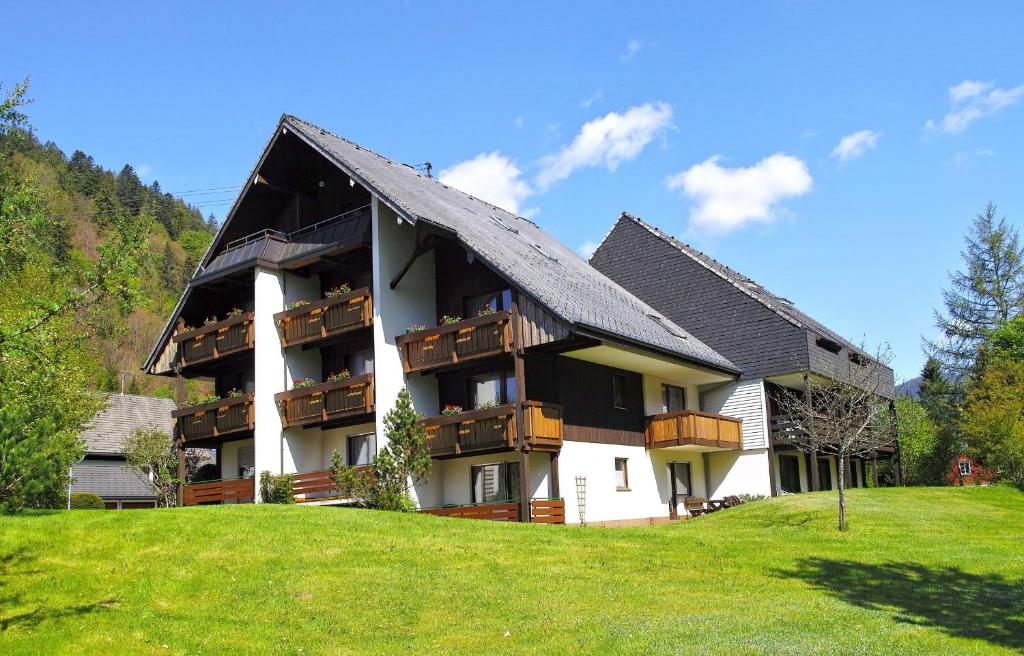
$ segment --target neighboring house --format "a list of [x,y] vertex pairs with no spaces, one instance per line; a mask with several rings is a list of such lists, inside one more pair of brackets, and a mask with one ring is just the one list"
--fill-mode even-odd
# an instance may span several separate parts
[[761,417],[749,419],[748,405],[764,405],[763,386],[748,386],[741,366],[589,265],[535,224],[291,116],[285,114],[188,285],[143,369],[152,374],[213,380],[219,400],[175,411],[180,451],[192,447],[215,448],[221,481],[184,486],[184,504],[244,501],[258,496],[257,473],[291,474],[297,502],[339,503],[328,469],[336,450],[350,466],[366,465],[385,441],[383,419],[404,386],[424,420],[434,464],[429,480],[414,489],[417,505],[434,513],[547,522],[639,522],[683,515],[687,498],[770,493],[768,429]]
[[949,470],[947,474],[947,479],[952,485],[965,486],[972,486],[976,485],[987,486],[996,481],[998,477],[995,471],[983,466],[964,453],[961,453],[951,461]]
[[[834,456],[803,454],[778,437],[785,424],[778,411],[781,388],[805,390],[803,376],[839,377],[846,363],[871,360],[869,354],[798,309],[792,301],[771,293],[758,283],[628,213],[623,213],[591,258],[590,264],[726,357],[742,371],[741,379],[703,391],[701,408],[743,419],[744,449],[737,458],[755,463],[749,471],[771,471],[772,494],[833,488],[839,466],[846,465],[851,486],[864,486],[870,475],[877,481],[877,462],[855,458],[841,465]],[[880,388],[885,398],[894,399],[893,374],[886,366]],[[894,448],[877,449],[876,458],[890,458],[896,455]],[[745,483],[730,476],[726,483],[730,492]],[[755,430],[759,440],[748,439]]]
[[108,398],[107,404],[88,425],[80,436],[86,447],[86,453],[82,461],[73,467],[71,493],[91,493],[100,496],[108,509],[154,508],[158,500],[146,475],[127,468],[124,452],[125,439],[136,429],[154,427],[172,434],[175,424],[170,415],[176,406],[171,399],[112,393]]

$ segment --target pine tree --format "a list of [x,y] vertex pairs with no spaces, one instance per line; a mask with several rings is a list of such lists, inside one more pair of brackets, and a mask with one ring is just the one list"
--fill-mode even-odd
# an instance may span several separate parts
[[996,207],[990,202],[983,212],[976,216],[965,239],[966,247],[961,253],[966,270],[950,273],[951,288],[942,291],[946,314],[935,311],[936,325],[942,333],[942,339],[935,341],[926,341],[926,350],[953,374],[960,375],[971,372],[975,364],[979,349],[990,333],[1024,310],[1024,247],[1020,243],[1018,232],[1003,218],[996,221]]
[[963,441],[959,430],[960,414],[959,410],[963,392],[959,386],[948,380],[939,361],[930,357],[922,369],[919,396],[919,402],[936,428],[937,434],[933,455],[921,469],[927,468],[926,482],[933,484],[941,484],[947,467],[951,459],[963,450]]
[[126,164],[117,177],[117,194],[123,208],[129,216],[136,216],[142,208],[143,202],[143,185],[134,170],[130,165]]

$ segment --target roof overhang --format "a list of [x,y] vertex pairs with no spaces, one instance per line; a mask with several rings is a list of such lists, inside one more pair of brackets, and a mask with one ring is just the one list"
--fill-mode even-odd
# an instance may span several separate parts
[[646,346],[641,348],[624,344],[620,342],[602,339],[599,345],[561,352],[564,356],[629,371],[650,375],[669,382],[674,382],[684,385],[703,385],[727,382],[739,378],[737,373],[721,371],[673,356],[653,352]]

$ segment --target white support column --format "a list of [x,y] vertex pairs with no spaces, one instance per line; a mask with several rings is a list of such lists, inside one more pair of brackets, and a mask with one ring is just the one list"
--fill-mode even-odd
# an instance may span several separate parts
[[254,404],[254,460],[256,476],[256,493],[259,494],[259,475],[263,470],[276,474],[281,473],[282,448],[282,425],[273,395],[286,389],[286,374],[285,359],[272,315],[284,309],[284,274],[257,266],[255,276],[254,332],[255,336],[254,363],[255,395]]
[[433,252],[421,255],[406,273],[396,289],[391,289],[390,282],[404,266],[414,249],[414,228],[404,221],[400,222],[396,213],[374,196],[372,203],[372,227],[374,371],[377,445],[381,449],[386,443],[383,427],[384,416],[394,405],[400,390],[408,384],[417,411],[427,416],[439,413],[436,377],[413,374],[406,380],[395,338],[416,322],[431,326],[436,324],[435,278]]

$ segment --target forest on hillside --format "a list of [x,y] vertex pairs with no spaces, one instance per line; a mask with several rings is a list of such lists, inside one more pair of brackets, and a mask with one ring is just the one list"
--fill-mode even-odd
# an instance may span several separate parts
[[24,181],[45,211],[46,224],[42,246],[55,265],[73,273],[82,271],[97,260],[100,246],[117,221],[123,219],[140,222],[145,232],[145,245],[140,254],[137,282],[138,301],[126,317],[107,312],[88,339],[101,364],[94,372],[93,389],[119,392],[123,383],[125,392],[172,396],[169,382],[143,374],[139,368],[216,230],[214,217],[204,218],[200,209],[161,189],[159,182],[144,184],[129,163],[116,172],[103,168],[88,154],[76,149],[69,156],[56,144],[42,140],[26,125],[0,133],[0,150],[5,171]]

